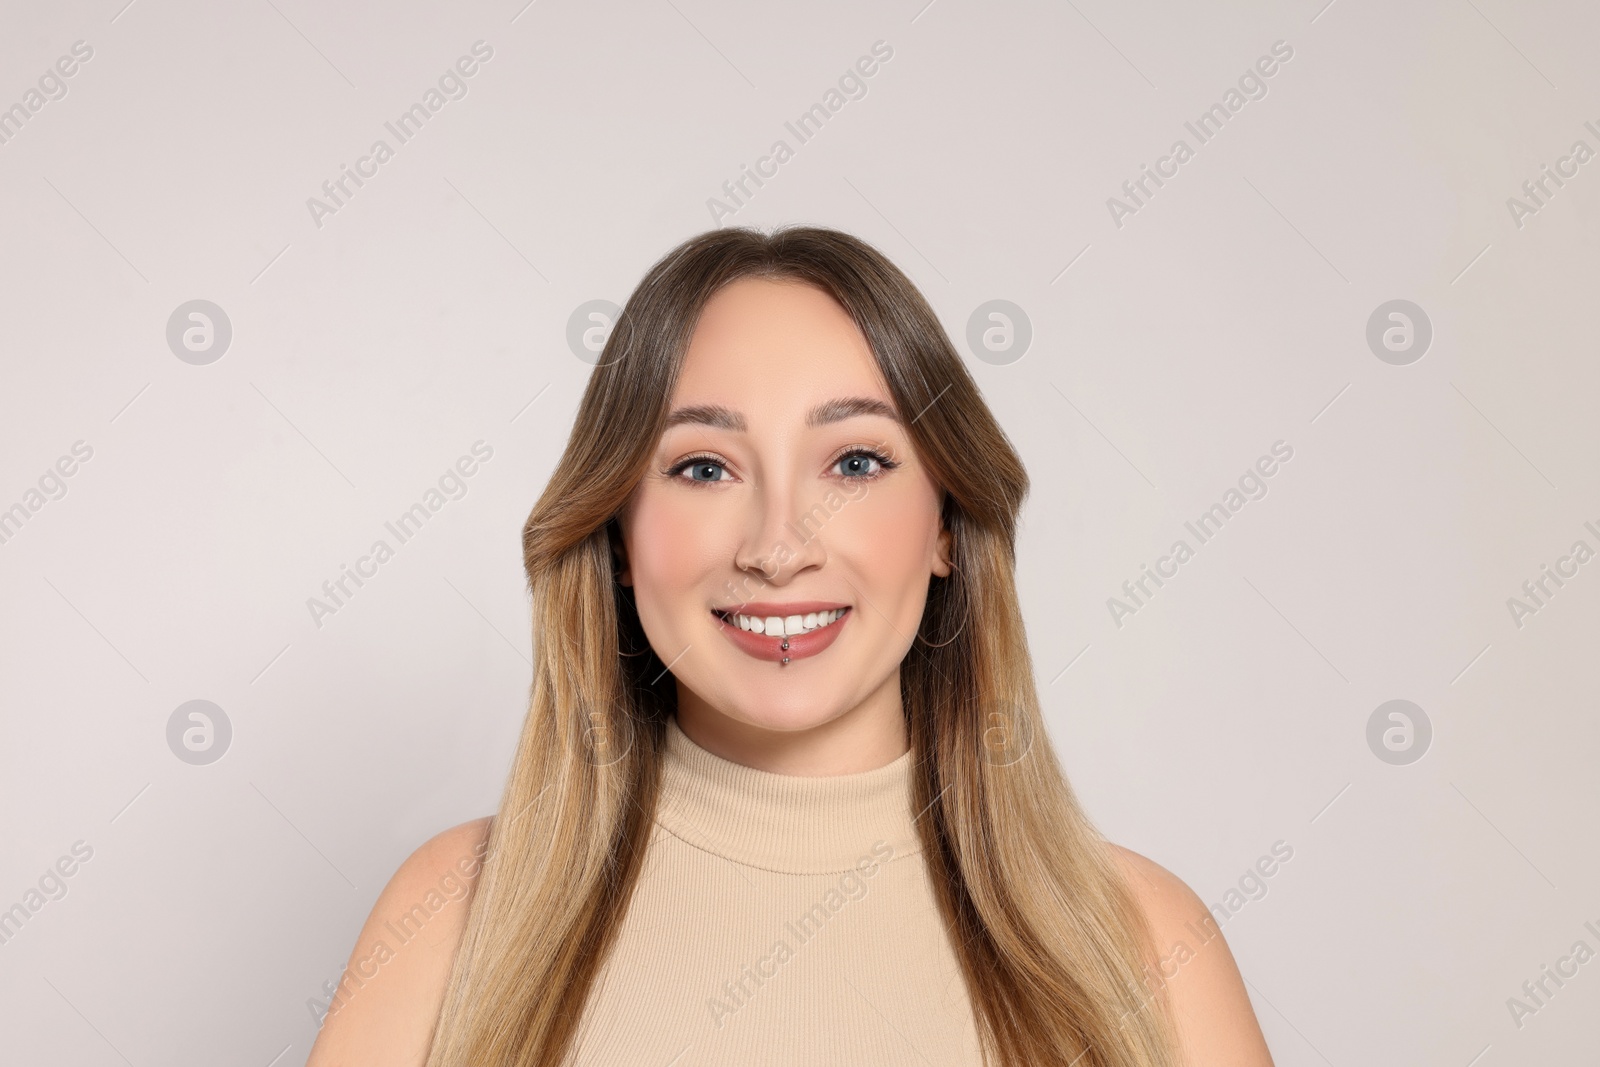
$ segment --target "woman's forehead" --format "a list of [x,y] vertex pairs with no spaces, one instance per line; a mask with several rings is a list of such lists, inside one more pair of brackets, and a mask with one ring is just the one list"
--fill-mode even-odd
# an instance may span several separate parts
[[732,360],[756,358],[764,355],[821,357],[834,349],[871,357],[870,345],[847,311],[827,293],[809,283],[747,277],[729,284],[714,294],[703,309],[688,343],[688,357],[705,356]]
[[728,284],[707,303],[689,343],[671,400],[673,409],[711,404],[749,415],[757,409],[791,411],[805,418],[816,405],[836,398],[854,396],[873,398],[893,408],[893,402],[868,342],[847,311],[823,291],[807,283],[751,278]]

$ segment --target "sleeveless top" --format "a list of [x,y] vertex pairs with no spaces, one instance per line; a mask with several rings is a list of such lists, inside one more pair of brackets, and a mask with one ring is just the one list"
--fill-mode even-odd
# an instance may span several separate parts
[[978,1067],[981,1062],[974,1012],[937,905],[913,820],[911,751],[879,769],[827,778],[782,775],[747,767],[714,755],[691,741],[669,718],[658,811],[629,908],[581,1018],[571,1064],[672,1067],[841,1065]]

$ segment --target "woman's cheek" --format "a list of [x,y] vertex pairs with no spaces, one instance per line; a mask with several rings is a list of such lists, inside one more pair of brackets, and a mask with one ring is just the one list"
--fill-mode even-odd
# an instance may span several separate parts
[[669,501],[643,501],[633,517],[630,572],[641,614],[670,625],[672,614],[691,593],[704,600],[701,578],[708,554],[714,550],[714,535],[709,536],[703,516],[696,516],[690,508],[678,507]]
[[850,530],[852,537],[873,548],[874,553],[897,564],[908,562],[920,566],[928,551],[930,533],[937,516],[926,497],[901,487],[877,487],[842,509],[837,519],[845,520],[839,524]]

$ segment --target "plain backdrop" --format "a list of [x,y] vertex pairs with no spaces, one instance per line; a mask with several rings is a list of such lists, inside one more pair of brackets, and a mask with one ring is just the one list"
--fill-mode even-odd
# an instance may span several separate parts
[[[388,875],[428,835],[494,809],[524,709],[531,639],[518,531],[564,445],[593,357],[579,341],[668,248],[714,225],[828,224],[861,236],[888,254],[924,290],[1030,470],[1018,576],[1051,738],[1089,814],[1109,837],[1165,864],[1217,907],[1277,1062],[1282,1066],[1579,1064],[1600,1035],[1600,881],[1595,695],[1600,559],[1595,297],[1600,245],[1600,12],[1576,1],[977,3],[966,0],[766,5],[670,0],[616,3],[75,0],[3,6],[0,39],[0,471],[0,910],[0,1059],[9,1064],[284,1066],[304,1062],[317,1029],[313,1010]],[[330,612],[310,602],[382,539],[394,553]],[[404,544],[385,526],[419,503],[430,517]],[[1203,542],[1187,526],[1216,504],[1228,518]],[[1258,483],[1247,475],[1275,446],[1293,454]],[[457,483],[447,474],[478,445],[493,454]]]

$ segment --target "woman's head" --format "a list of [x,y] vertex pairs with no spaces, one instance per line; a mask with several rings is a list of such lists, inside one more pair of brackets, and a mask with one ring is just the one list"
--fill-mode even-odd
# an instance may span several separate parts
[[623,560],[618,579],[629,588],[649,644],[677,678],[679,707],[691,702],[754,727],[800,730],[864,709],[900,715],[899,667],[920,625],[931,578],[949,576],[949,539],[941,520],[942,489],[920,460],[902,414],[864,335],[844,307],[809,281],[748,275],[719,288],[699,315],[670,398],[668,424],[618,521]]
[[[913,753],[913,802],[923,856],[993,1063],[1171,1067],[1165,1016],[1146,1010],[1143,968],[1153,959],[1138,909],[1106,847],[1076,804],[1045,737],[1014,581],[1016,524],[1028,477],[930,306],[903,273],[865,242],[835,230],[800,226],[770,233],[724,228],[686,240],[649,270],[627,302],[589,381],[564,453],[522,530],[536,651],[529,707],[435,1035],[428,1067],[492,1063],[555,1067],[567,1056],[597,971],[613,945],[651,838],[667,719],[685,700],[755,727],[800,731],[863,709],[902,715]],[[790,664],[774,662],[768,637],[738,645],[714,613],[754,603],[848,607],[828,631],[793,638]]]
[[[770,234],[727,228],[693,238],[662,259],[631,295],[590,381],[564,458],[529,522],[525,544],[530,581],[603,528],[614,569],[618,635],[626,651],[652,651],[634,673],[638,683],[671,681],[673,693],[656,692],[663,706],[715,711],[750,726],[798,731],[859,711],[901,714],[901,665],[915,644],[933,645],[962,630],[971,605],[963,560],[976,540],[1009,563],[1017,511],[1027,490],[1027,476],[931,308],[908,278],[874,248],[839,231],[800,226]],[[845,611],[835,622],[788,640],[763,634],[769,618],[815,628],[828,608]]]

